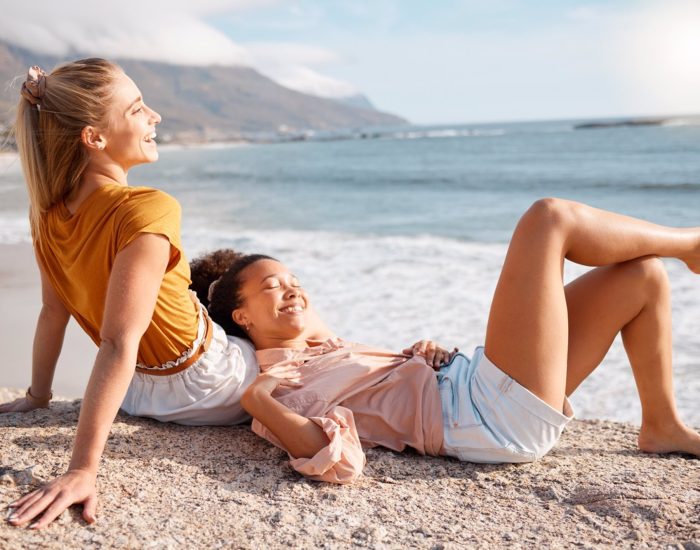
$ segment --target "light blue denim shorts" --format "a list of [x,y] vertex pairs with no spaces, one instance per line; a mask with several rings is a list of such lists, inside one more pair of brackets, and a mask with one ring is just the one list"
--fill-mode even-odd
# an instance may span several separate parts
[[464,461],[487,463],[508,463],[531,462],[545,455],[557,442],[564,428],[574,415],[567,398],[562,412],[552,407],[503,372],[485,356],[483,347],[477,347],[471,360],[463,354],[457,354],[450,363],[442,367],[438,373],[438,382],[442,405],[444,432],[444,453]]

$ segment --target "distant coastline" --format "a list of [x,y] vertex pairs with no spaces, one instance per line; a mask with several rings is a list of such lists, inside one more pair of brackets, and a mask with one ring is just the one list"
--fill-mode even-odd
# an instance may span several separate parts
[[[162,150],[173,150],[195,148],[213,149],[239,147],[247,145],[276,144],[299,142],[320,142],[381,139],[410,139],[500,135],[503,131],[500,126],[520,123],[493,123],[466,124],[416,125],[407,124],[403,125],[342,128],[325,130],[295,129],[283,126],[276,131],[247,133],[228,136],[220,133],[211,134],[192,132],[165,133],[156,139]],[[700,126],[700,115],[671,115],[673,116],[593,119],[580,121],[566,120],[571,130],[580,130],[672,126]],[[11,127],[0,124],[0,154],[15,153],[16,149]]]
[[601,129],[627,127],[656,126],[682,126],[686,125],[691,126],[700,125],[700,115],[690,115],[686,116],[679,116],[659,117],[649,118],[645,117],[601,120],[586,122],[574,125],[574,130],[589,129]]

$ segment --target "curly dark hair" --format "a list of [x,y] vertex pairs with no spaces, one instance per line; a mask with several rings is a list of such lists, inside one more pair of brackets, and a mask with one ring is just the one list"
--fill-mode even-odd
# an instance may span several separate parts
[[[232,312],[243,304],[240,293],[243,282],[241,275],[244,269],[256,262],[265,259],[276,260],[270,256],[259,254],[243,254],[230,249],[221,249],[203,255],[190,262],[192,284],[190,288],[195,291],[199,299],[206,307],[212,320],[221,326],[227,334],[245,338],[249,338],[243,329],[232,320]],[[210,285],[219,279],[213,290],[210,301],[208,297]]]
[[235,260],[242,256],[242,254],[231,249],[221,249],[200,256],[190,262],[191,278],[192,282],[190,287],[197,295],[200,301],[205,307],[209,308],[208,293],[211,283],[222,276],[228,269]]

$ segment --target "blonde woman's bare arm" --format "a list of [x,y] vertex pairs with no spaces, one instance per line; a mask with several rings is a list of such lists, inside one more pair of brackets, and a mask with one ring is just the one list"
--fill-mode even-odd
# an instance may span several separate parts
[[35,528],[43,528],[73,503],[83,503],[83,518],[89,522],[94,521],[97,503],[96,478],[99,462],[113,421],[126,393],[134,372],[139,342],[150,322],[169,257],[170,244],[166,238],[159,235],[143,234],[118,253],[110,276],[101,335],[101,343],[81,408],[71,462],[66,473],[11,504],[15,510],[9,521],[15,525],[24,525],[43,513],[42,517],[31,525]]

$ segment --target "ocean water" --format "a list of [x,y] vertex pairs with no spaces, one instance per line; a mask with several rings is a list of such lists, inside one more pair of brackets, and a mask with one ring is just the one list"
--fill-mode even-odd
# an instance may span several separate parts
[[[535,199],[546,196],[564,197],[663,224],[682,226],[700,225],[700,127],[691,125],[574,130],[575,121],[375,130],[357,134],[359,139],[243,146],[163,147],[159,162],[132,170],[130,184],[156,186],[175,196],[183,206],[183,242],[189,257],[221,247],[271,254],[289,265],[298,274],[327,323],[344,338],[398,349],[425,337],[468,352],[483,342],[489,306],[511,233],[520,216]],[[685,421],[700,427],[700,279],[676,260],[665,260],[673,288],[674,378],[679,409]],[[630,367],[618,338],[603,363],[571,398],[578,417],[640,422],[640,409]],[[25,197],[18,161],[4,159],[0,165],[0,242],[29,241]],[[568,282],[589,269],[567,262],[565,278]]]

